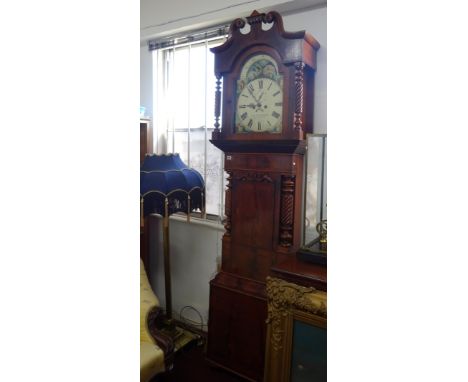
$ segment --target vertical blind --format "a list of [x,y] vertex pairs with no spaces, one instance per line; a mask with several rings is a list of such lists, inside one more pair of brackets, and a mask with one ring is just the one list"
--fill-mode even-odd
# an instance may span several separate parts
[[211,132],[214,128],[214,94],[215,90],[214,57],[209,48],[222,44],[225,40],[227,29],[219,27],[213,30],[149,42],[149,48],[153,52],[154,104],[154,119],[157,139],[164,139],[164,144],[157,144],[158,152],[177,152],[188,166],[196,169],[203,175],[206,185],[207,214],[223,217],[224,175],[222,152],[208,142],[211,137]]

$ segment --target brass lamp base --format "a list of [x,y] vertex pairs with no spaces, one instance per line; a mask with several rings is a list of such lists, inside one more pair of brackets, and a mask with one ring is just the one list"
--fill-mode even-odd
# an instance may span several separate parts
[[175,325],[175,322],[171,319],[165,321],[162,326],[159,330],[170,337],[174,342],[174,351],[176,352],[193,342],[196,341],[198,342],[201,338],[201,336],[193,333],[185,329]]
[[200,340],[200,336],[189,331],[188,330],[177,327],[176,330],[177,330],[177,334],[175,340],[174,338],[175,352],[192,343],[193,342],[197,342]]

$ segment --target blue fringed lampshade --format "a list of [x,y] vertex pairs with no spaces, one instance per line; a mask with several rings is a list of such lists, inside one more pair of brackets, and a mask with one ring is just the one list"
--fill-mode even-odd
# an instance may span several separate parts
[[146,156],[140,170],[140,196],[143,207],[142,210],[142,217],[145,217],[152,213],[156,213],[166,217],[177,212],[184,212],[188,214],[196,210],[204,211],[205,201],[205,186],[204,181],[199,172],[185,165],[178,154],[158,155],[155,154]]

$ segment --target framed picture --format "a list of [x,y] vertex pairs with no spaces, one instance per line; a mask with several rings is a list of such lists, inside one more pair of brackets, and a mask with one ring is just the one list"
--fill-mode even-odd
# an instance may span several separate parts
[[265,367],[264,382],[326,382],[326,293],[294,284],[277,278],[267,277],[268,316],[267,321],[267,337]]

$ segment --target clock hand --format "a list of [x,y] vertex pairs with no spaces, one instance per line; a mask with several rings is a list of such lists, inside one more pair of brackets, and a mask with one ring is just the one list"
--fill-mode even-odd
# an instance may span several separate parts
[[249,103],[251,104],[247,104],[239,105],[239,107],[243,108],[248,107],[253,109],[257,106],[253,103]]
[[259,103],[259,102],[256,97],[255,97],[253,93],[249,87],[247,87],[248,90],[251,95],[254,99],[257,104]]
[[263,109],[261,109],[262,107],[262,103],[260,102],[262,97],[264,93],[264,91],[262,91],[258,99],[257,101],[256,99],[257,105],[256,104],[257,111],[261,111]]
[[263,90],[258,99],[258,103],[260,103],[260,101],[264,93],[264,92]]

